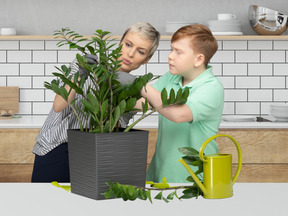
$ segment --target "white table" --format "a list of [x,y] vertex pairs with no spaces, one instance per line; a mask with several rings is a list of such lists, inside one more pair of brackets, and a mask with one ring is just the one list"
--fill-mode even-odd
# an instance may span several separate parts
[[212,215],[230,215],[254,216],[265,215],[287,215],[288,209],[288,183],[236,183],[234,186],[234,196],[226,199],[217,199],[211,200],[200,197],[197,199],[190,199],[181,201],[177,200],[173,200],[168,203],[153,199],[153,205],[148,201],[137,200],[124,202],[122,199],[115,199],[98,201],[73,194],[48,183],[0,183],[0,216],[28,215],[31,216],[37,215],[46,216],[56,216],[61,215],[74,216],[123,215],[164,215],[192,215]]

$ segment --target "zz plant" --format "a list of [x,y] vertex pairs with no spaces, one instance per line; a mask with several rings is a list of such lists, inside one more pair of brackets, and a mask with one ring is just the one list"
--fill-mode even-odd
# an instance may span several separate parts
[[[93,133],[102,133],[119,131],[119,120],[120,116],[131,111],[138,111],[133,108],[136,104],[137,100],[141,98],[140,90],[150,81],[154,79],[152,73],[146,74],[135,79],[133,83],[128,83],[122,86],[117,79],[117,72],[122,62],[118,60],[121,55],[121,45],[112,50],[115,46],[114,40],[109,36],[110,32],[97,30],[90,39],[72,31],[68,28],[64,28],[56,31],[54,35],[56,40],[60,38],[60,42],[57,43],[58,47],[68,45],[70,49],[80,51],[81,54],[77,53],[76,57],[79,67],[85,68],[91,83],[85,92],[83,88],[86,81],[84,76],[80,77],[79,71],[74,74],[71,73],[71,67],[63,64],[60,68],[56,67],[59,71],[52,74],[57,78],[49,82],[45,82],[44,86],[59,95],[67,102],[74,112],[79,122],[80,130]],[[165,88],[161,93],[162,105],[161,109],[168,106],[185,104],[189,93],[188,89],[180,89],[177,93],[172,89],[168,94]],[[142,116],[126,128],[124,132],[128,131],[140,121],[146,117],[159,110],[153,108],[149,112],[147,98],[142,105]],[[72,90],[75,90],[78,95],[81,95],[81,106],[75,105],[76,98],[69,103],[68,98]],[[87,62],[86,54],[98,55],[98,62],[92,65]],[[81,121],[80,114],[86,119],[86,125]],[[69,92],[64,87],[68,85],[70,88]]]
[[[180,200],[185,199],[198,198],[199,196],[203,196],[203,192],[194,181],[192,177],[188,176],[186,180],[192,183],[191,185],[169,186],[165,177],[163,179],[163,183],[146,182],[146,184],[150,184],[150,187],[142,187],[130,185],[126,185],[115,182],[106,182],[108,188],[103,194],[106,199],[113,198],[121,198],[125,201],[133,201],[137,199],[148,200],[153,204],[151,191],[158,191],[158,192],[154,199],[158,200],[162,200],[167,203],[175,198]],[[184,156],[181,158],[189,165],[198,167],[198,170],[194,173],[203,178],[202,174],[203,172],[203,163],[199,157],[199,153],[196,149],[189,147],[183,147],[178,149]],[[59,185],[58,182],[52,182],[52,185],[59,187],[69,192],[71,191],[71,186],[67,186]],[[168,190],[173,190],[168,195],[164,195],[164,191]],[[177,191],[182,190],[182,195],[178,197]]]

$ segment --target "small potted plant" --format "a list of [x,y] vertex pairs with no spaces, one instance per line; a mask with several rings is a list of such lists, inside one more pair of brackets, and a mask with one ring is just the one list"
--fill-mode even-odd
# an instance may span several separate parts
[[[153,74],[150,73],[136,78],[133,83],[128,83],[122,86],[117,79],[117,72],[122,62],[118,60],[121,55],[121,45],[112,50],[117,43],[111,44],[114,40],[109,37],[110,32],[97,30],[91,38],[84,37],[66,27],[54,33],[55,37],[61,40],[57,45],[60,47],[67,44],[70,48],[79,50],[82,54],[76,54],[77,64],[84,69],[88,74],[88,78],[91,82],[86,91],[83,88],[86,81],[84,77],[79,75],[79,71],[74,74],[71,73],[71,68],[63,64],[60,68],[56,67],[59,71],[52,74],[57,78],[49,82],[45,82],[44,86],[62,97],[69,104],[77,118],[80,126],[79,130],[74,130],[68,129],[68,142],[71,190],[74,193],[95,199],[105,199],[103,194],[108,188],[106,182],[111,181],[131,185],[145,186],[148,138],[148,131],[132,129],[137,123],[158,110],[152,108],[149,112],[147,99],[142,105],[142,116],[130,125],[125,128],[119,128],[119,122],[120,116],[132,111],[138,111],[133,108],[141,97],[140,91],[149,81],[153,80]],[[162,104],[162,108],[176,104],[180,105],[185,103],[189,93],[188,89],[179,90],[176,94],[173,89],[168,94],[165,88],[161,93]],[[73,88],[81,98],[81,106],[75,106],[75,99],[69,103],[68,98]],[[85,56],[87,54],[98,55],[98,62],[95,64],[89,64]],[[70,86],[70,92],[65,89],[66,85]],[[82,119],[85,118],[84,124]]]

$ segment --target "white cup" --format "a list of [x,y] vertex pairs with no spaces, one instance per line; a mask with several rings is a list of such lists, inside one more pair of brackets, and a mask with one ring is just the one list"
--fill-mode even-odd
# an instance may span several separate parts
[[236,19],[236,15],[232,14],[218,14],[218,20],[232,20]]
[[16,35],[16,29],[14,28],[1,28],[0,33],[2,35]]

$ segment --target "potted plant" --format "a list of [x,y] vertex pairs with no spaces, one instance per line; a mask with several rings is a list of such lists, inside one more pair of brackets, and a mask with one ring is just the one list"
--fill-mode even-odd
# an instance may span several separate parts
[[[146,117],[157,111],[156,109],[148,110],[148,102],[142,103],[142,116],[126,128],[119,128],[119,120],[120,116],[131,111],[138,111],[133,108],[141,97],[140,91],[149,81],[153,80],[153,74],[151,73],[136,78],[133,83],[128,83],[122,86],[117,79],[116,73],[121,65],[119,58],[121,55],[121,45],[111,50],[117,43],[111,44],[114,40],[109,37],[110,32],[97,30],[91,38],[84,37],[66,27],[54,33],[55,38],[61,39],[57,46],[69,45],[70,49],[78,49],[81,53],[76,55],[79,67],[84,68],[88,74],[88,78],[91,82],[86,92],[82,89],[86,81],[84,77],[79,77],[79,71],[74,74],[71,73],[71,68],[63,64],[60,68],[56,67],[59,71],[52,74],[57,78],[49,82],[45,82],[44,86],[59,95],[68,102],[79,122],[80,127],[79,130],[68,130],[68,142],[71,190],[74,193],[95,199],[105,199],[103,194],[108,188],[106,182],[112,181],[132,185],[144,186],[145,182],[147,155],[148,135],[148,131],[135,130],[131,128]],[[161,92],[162,108],[177,104],[185,104],[189,93],[188,89],[180,90],[176,93],[172,89],[169,94],[165,89]],[[68,97],[72,89],[81,97],[81,106],[75,106],[76,99],[69,103]],[[97,55],[99,60],[97,64],[88,64],[85,54]],[[70,86],[70,92],[65,89],[66,85]],[[85,126],[81,119],[86,119]]]

